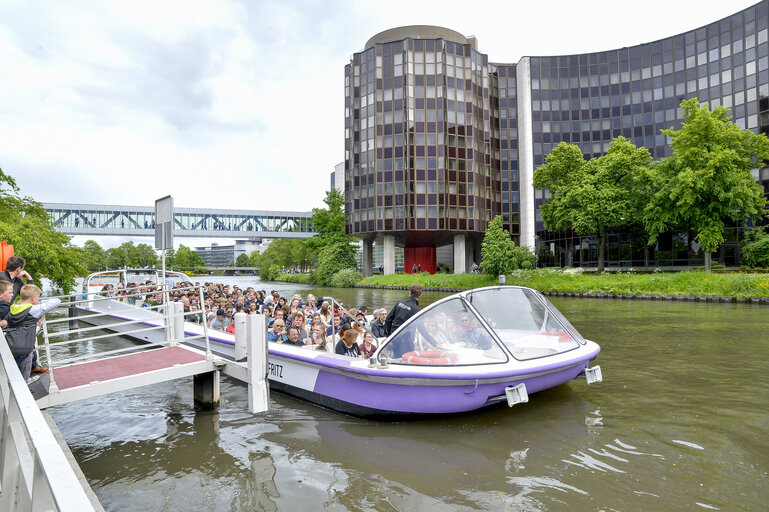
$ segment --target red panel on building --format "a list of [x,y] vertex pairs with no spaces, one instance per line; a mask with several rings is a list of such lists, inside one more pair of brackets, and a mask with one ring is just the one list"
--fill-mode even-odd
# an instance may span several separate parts
[[428,272],[433,275],[436,271],[436,247],[406,247],[404,250],[404,271],[407,273],[413,273],[415,264],[417,267],[417,273],[420,267],[422,272]]

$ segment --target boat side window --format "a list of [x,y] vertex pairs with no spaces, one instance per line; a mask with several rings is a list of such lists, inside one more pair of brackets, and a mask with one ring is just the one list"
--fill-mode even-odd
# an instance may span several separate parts
[[456,298],[437,305],[419,314],[407,325],[384,345],[380,351],[379,358],[397,364],[436,366],[474,365],[505,362],[508,357],[463,300]]

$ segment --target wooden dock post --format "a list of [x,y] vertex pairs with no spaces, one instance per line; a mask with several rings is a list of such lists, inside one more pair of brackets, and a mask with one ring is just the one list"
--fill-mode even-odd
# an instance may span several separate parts
[[220,371],[213,371],[200,374],[193,376],[194,392],[194,405],[197,410],[208,411],[216,410],[220,404]]

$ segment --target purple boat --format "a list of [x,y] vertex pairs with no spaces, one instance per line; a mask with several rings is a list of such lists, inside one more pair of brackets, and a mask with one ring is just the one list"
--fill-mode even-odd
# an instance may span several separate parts
[[[597,344],[583,338],[562,314],[538,291],[524,287],[498,286],[465,291],[445,298],[428,306],[409,319],[387,338],[379,340],[378,349],[370,359],[358,359],[327,352],[335,343],[329,343],[326,350],[316,350],[314,345],[302,346],[268,342],[268,374],[271,388],[327,408],[365,418],[393,421],[467,412],[489,406],[506,403],[510,406],[527,402],[529,394],[559,385],[581,376],[590,384],[602,380],[600,366],[589,367],[601,349]],[[109,298],[80,309],[82,314],[102,313],[80,319],[119,332],[134,326],[120,327],[115,320],[132,320],[151,327],[163,326],[162,315],[153,308],[140,308]],[[188,335],[208,336],[214,354],[235,360],[234,335],[205,329],[199,324],[185,321],[184,330]],[[139,334],[125,334],[143,341],[159,343],[164,339],[163,330],[145,330]],[[95,273],[84,281],[84,297],[88,292],[92,279],[104,273]],[[123,269],[120,281],[131,282],[131,277]],[[158,276],[150,276],[150,281],[159,282]]]
[[269,343],[269,377],[272,388],[328,408],[361,417],[390,421],[466,412],[501,403],[511,406],[527,402],[529,394],[565,383],[579,376],[585,376],[588,384],[601,381],[600,366],[588,367],[601,350],[597,344],[583,338],[561,313],[539,292],[525,287],[502,286],[470,290],[447,297],[421,310],[381,343],[371,360],[357,359],[275,343]]

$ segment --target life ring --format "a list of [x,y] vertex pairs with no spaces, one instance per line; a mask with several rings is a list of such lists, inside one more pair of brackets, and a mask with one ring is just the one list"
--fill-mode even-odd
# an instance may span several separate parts
[[571,336],[566,332],[561,331],[553,332],[545,331],[547,332],[543,332],[539,333],[542,335],[549,336],[557,336],[559,342],[564,342],[573,340]]
[[457,355],[450,353],[431,350],[426,351],[414,351],[408,352],[402,355],[402,359],[405,363],[420,365],[452,365],[456,363],[457,359]]

